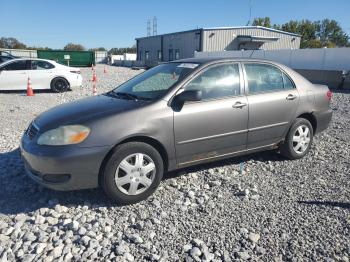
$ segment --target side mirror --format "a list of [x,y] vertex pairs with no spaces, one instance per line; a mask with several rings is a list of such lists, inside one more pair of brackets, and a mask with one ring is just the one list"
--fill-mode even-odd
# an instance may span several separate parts
[[184,91],[175,97],[175,101],[179,103],[183,103],[187,101],[200,101],[202,98],[202,91],[198,90],[186,90]]

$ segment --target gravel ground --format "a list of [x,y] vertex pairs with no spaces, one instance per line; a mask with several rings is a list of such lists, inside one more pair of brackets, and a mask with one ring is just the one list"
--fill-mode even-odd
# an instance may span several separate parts
[[[58,192],[41,187],[26,177],[18,149],[19,141],[24,129],[37,114],[55,105],[92,95],[91,79],[91,69],[83,68],[84,86],[62,94],[46,92],[36,93],[35,97],[27,97],[20,93],[0,93],[0,261],[70,261],[101,260],[124,261],[237,261],[241,260],[266,261],[350,261],[350,158],[349,154],[350,140],[350,92],[335,93],[332,104],[334,115],[331,128],[316,137],[311,152],[301,160],[289,161],[272,152],[261,153],[182,170],[168,174],[154,195],[144,202],[130,206],[119,207],[112,204],[100,189],[68,192]],[[102,93],[140,72],[124,68],[108,67],[108,75],[103,75],[103,66],[97,66],[97,91]]]

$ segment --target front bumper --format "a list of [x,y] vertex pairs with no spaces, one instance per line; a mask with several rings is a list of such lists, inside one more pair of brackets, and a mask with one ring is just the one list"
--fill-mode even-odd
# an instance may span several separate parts
[[57,190],[72,190],[94,188],[98,186],[98,179],[100,168],[105,157],[109,151],[111,147],[93,147],[85,148],[72,145],[66,146],[40,146],[30,140],[28,136],[25,133],[22,138],[20,149],[21,149],[21,155],[24,162],[27,173],[33,180],[49,188]]
[[330,109],[328,109],[324,111],[319,112],[315,112],[314,115],[316,119],[317,124],[316,133],[319,133],[323,131],[328,128],[329,125],[332,118],[332,113],[333,115],[332,109],[328,108]]

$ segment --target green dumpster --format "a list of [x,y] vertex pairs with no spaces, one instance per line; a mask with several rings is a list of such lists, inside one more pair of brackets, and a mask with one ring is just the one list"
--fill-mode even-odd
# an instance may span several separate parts
[[53,60],[62,64],[78,67],[87,67],[92,65],[95,64],[95,55],[93,51],[74,51],[54,50],[38,50],[37,52],[38,58]]

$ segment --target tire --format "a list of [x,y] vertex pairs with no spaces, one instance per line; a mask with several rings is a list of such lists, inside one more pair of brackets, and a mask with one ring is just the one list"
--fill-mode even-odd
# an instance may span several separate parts
[[[114,201],[119,204],[123,205],[136,203],[146,199],[154,192],[159,185],[162,179],[164,171],[164,165],[162,157],[157,150],[148,144],[140,142],[129,142],[118,146],[108,160],[103,170],[101,181],[102,187],[107,195]],[[143,160],[141,165],[138,163],[141,163],[141,154]],[[126,170],[131,170],[131,172],[126,172]],[[151,169],[154,163],[154,169]]]
[[59,77],[55,78],[51,81],[51,90],[54,92],[59,93],[67,91],[70,89],[70,86],[68,82],[65,78]]
[[[281,154],[288,158],[292,160],[301,158],[305,156],[309,151],[311,147],[313,139],[313,129],[311,123],[307,119],[301,118],[297,118],[293,123],[288,133],[284,142],[280,147]],[[307,130],[307,135],[306,133]]]

